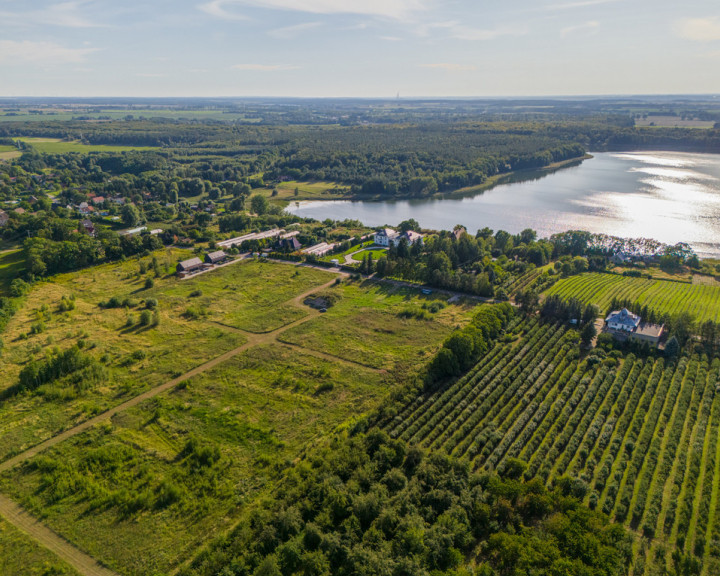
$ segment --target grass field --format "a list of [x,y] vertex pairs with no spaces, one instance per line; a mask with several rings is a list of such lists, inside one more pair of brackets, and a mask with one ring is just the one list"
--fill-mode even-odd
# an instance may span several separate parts
[[524,327],[520,340],[497,344],[477,365],[455,383],[438,392],[421,396],[405,406],[385,426],[391,435],[429,449],[440,450],[467,460],[475,469],[502,469],[509,458],[520,458],[529,464],[524,477],[550,482],[566,474],[582,481],[587,502],[638,533],[634,576],[663,574],[675,547],[704,561],[704,574],[720,574],[720,442],[720,396],[715,391],[720,375],[720,360],[697,355],[680,357],[676,362],[628,355],[620,360],[600,361],[579,357],[576,331],[531,320]]
[[86,153],[97,152],[124,152],[140,150],[152,150],[155,148],[149,147],[117,146],[111,145],[88,145],[77,142],[69,142],[58,139],[42,138],[18,138],[22,141],[30,145],[36,150],[41,153],[50,154],[62,154],[70,152]]
[[[322,316],[287,331],[280,337],[283,341],[355,361],[379,369],[392,369],[400,365],[418,365],[427,360],[435,351],[439,342],[456,326],[468,322],[474,306],[450,306],[433,315],[422,309],[422,305],[434,302],[443,302],[447,299],[436,295],[418,296],[417,291],[369,282],[347,284],[333,289],[340,295],[339,301]],[[414,317],[424,312],[426,317],[422,318]],[[404,312],[413,313],[405,317]]]
[[[272,189],[264,189],[258,190],[265,194],[273,201],[279,201],[284,203],[296,201],[313,200],[326,200],[346,198],[350,197],[349,193],[350,187],[332,182],[310,182],[286,181],[278,184],[275,188],[278,192],[276,196],[272,196]],[[296,187],[298,190],[298,196],[294,195]]]
[[[296,267],[270,261],[249,261],[223,268],[219,271],[160,287],[156,291],[179,313],[188,308],[195,309],[207,318],[231,327],[254,333],[268,332],[304,317],[306,312],[289,302],[293,297],[333,280],[334,276],[327,272],[304,267]],[[201,295],[189,295],[201,290]]]
[[[269,492],[278,471],[287,466],[304,448],[348,419],[374,407],[388,391],[387,377],[369,370],[317,358],[279,345],[255,348],[171,391],[114,418],[112,423],[64,443],[2,478],[3,490],[17,498],[64,537],[125,575],[165,574],[181,562],[190,558],[199,545],[230,527],[244,509],[244,505],[263,492]],[[187,442],[192,437],[197,445],[196,452],[188,451]]]
[[24,259],[22,250],[12,250],[0,253],[0,296],[9,296],[9,288],[12,280],[19,277],[24,269]]
[[34,542],[31,538],[0,519],[0,574],[18,576],[80,576],[75,570],[58,559],[51,553]]
[[548,290],[545,295],[557,295],[563,298],[575,297],[586,303],[593,303],[604,313],[614,297],[636,301],[660,313],[676,314],[682,312],[690,312],[698,322],[709,320],[720,322],[720,286],[682,283],[642,278],[632,278],[615,275],[592,273],[587,273],[560,280]]
[[21,152],[18,151],[16,147],[12,146],[4,145],[0,145],[0,161],[5,160],[10,160],[20,156]]

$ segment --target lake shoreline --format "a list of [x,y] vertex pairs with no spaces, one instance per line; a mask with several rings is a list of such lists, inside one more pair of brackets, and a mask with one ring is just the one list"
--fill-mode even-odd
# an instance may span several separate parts
[[321,198],[303,196],[301,192],[295,199],[284,199],[278,203],[284,208],[295,203],[325,202],[334,201],[369,202],[374,202],[378,203],[396,201],[454,198],[470,196],[483,192],[510,181],[519,182],[526,178],[531,179],[533,175],[548,174],[570,167],[580,165],[583,161],[594,158],[591,154],[587,153],[582,156],[572,158],[550,164],[544,167],[518,170],[498,174],[490,177],[483,183],[450,191],[437,192],[426,196],[415,196],[405,195],[385,196],[342,193],[338,194],[328,193],[327,197]]
[[700,257],[720,257],[720,166],[714,154],[643,151],[633,152],[596,152],[587,163],[584,158],[568,161],[542,170],[526,171],[485,184],[482,188],[465,189],[459,193],[436,195],[424,198],[393,198],[377,201],[352,199],[299,202],[286,209],[293,214],[318,220],[358,220],[369,226],[396,226],[400,222],[412,218],[424,229],[449,230],[459,224],[472,231],[486,227],[516,233],[526,228],[535,229],[540,238],[571,229],[628,238],[652,238],[669,245],[687,241]]

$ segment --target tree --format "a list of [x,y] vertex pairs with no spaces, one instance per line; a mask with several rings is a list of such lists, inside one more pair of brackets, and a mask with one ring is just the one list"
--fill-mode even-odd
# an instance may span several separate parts
[[260,194],[255,194],[250,199],[251,208],[254,213],[260,216],[266,214],[268,210],[269,206],[269,202],[267,198]]
[[245,199],[250,195],[251,191],[251,187],[247,184],[243,182],[237,182],[233,187],[231,191],[232,195],[236,198],[241,198]]
[[680,347],[677,338],[673,335],[667,342],[665,346],[665,355],[668,357],[673,358],[677,356],[679,352]]
[[595,326],[593,322],[587,322],[583,327],[580,334],[582,343],[585,347],[589,347],[591,344],[593,339],[597,334]]
[[122,206],[121,212],[121,217],[123,224],[130,227],[135,226],[141,224],[143,220],[141,214],[139,210],[133,203],[127,203]]
[[403,221],[398,225],[399,230],[404,233],[411,230],[420,232],[420,225],[415,219],[411,218]]

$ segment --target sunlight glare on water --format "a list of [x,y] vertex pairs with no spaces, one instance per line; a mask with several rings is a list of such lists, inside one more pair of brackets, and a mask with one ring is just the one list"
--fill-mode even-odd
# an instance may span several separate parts
[[393,225],[414,217],[423,228],[450,229],[460,223],[473,232],[486,226],[495,230],[504,229],[515,234],[525,228],[534,228],[542,237],[573,228],[626,237],[650,237],[669,244],[686,241],[702,256],[720,257],[720,155],[667,152],[629,153],[598,153],[581,164],[554,172],[528,174],[529,180],[500,185],[472,197],[420,199],[377,202],[328,201],[295,203],[287,209],[297,215],[321,219],[358,219],[370,226]]

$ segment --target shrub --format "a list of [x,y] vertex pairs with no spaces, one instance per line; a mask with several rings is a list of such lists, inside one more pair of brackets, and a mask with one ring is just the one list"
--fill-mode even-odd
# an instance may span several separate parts
[[148,277],[145,281],[144,286],[145,290],[150,289],[154,287],[154,281],[153,279]]
[[145,306],[146,308],[151,310],[155,309],[158,305],[158,303],[157,299],[153,298],[147,298],[149,299],[145,299]]
[[152,320],[152,314],[149,310],[145,309],[147,310],[143,310],[141,314],[140,313],[139,324],[142,326],[147,326],[151,324]]

